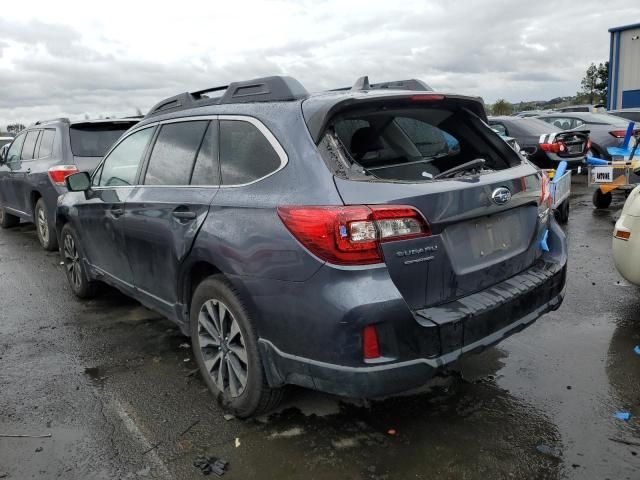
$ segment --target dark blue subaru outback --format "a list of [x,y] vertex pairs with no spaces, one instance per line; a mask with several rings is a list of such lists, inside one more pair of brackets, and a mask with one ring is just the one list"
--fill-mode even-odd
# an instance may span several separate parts
[[310,95],[299,82],[289,77],[268,77],[176,96],[160,102],[116,143],[92,175],[77,172],[66,179],[69,192],[58,199],[56,225],[68,279],[77,297],[94,295],[96,282],[108,283],[178,323],[190,340],[205,381],[224,406],[242,417],[272,408],[281,396],[281,386],[293,384],[352,397],[378,397],[415,388],[462,355],[479,351],[520,330],[562,303],[567,262],[565,237],[551,214],[548,179],[489,128],[481,99],[435,92],[418,80],[372,84],[363,76],[353,87]]

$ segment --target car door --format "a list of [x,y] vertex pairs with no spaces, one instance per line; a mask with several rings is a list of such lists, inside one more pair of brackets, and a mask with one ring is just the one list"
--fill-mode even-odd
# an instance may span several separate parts
[[[17,206],[18,202],[16,195],[15,186],[13,180],[12,171],[20,169],[22,163],[20,158],[22,149],[26,136],[26,132],[17,136],[9,148],[5,163],[0,168],[0,197],[1,205],[17,212],[18,210]],[[19,213],[25,213],[21,211]]]
[[141,183],[132,190],[125,203],[125,242],[136,288],[168,316],[173,317],[173,307],[177,302],[177,283],[179,267],[189,252],[199,229],[207,216],[210,204],[219,189],[218,138],[218,123],[214,119],[172,122],[160,125],[141,177]]
[[123,228],[125,200],[133,189],[144,157],[156,127],[148,127],[133,132],[119,142],[107,155],[94,174],[92,181],[92,187],[87,193],[84,199],[76,204],[78,233],[85,257],[98,275],[102,275],[107,282],[132,287],[133,277],[125,247]]
[[35,129],[27,132],[21,153],[19,166],[11,170],[11,180],[15,197],[15,208],[20,211],[27,213],[30,217],[32,214],[32,206],[30,203],[30,192],[29,183],[32,172],[34,155],[40,134],[41,129]]

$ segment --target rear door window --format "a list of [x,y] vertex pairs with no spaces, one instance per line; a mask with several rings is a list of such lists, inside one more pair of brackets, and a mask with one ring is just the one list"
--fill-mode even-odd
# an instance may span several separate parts
[[145,177],[144,184],[149,185],[188,185],[193,170],[195,159],[201,145],[208,121],[186,121],[175,123],[169,123],[162,126],[152,150]]
[[55,137],[55,129],[46,129],[42,131],[39,149],[37,156],[39,158],[45,158],[51,156],[53,149],[53,145]]
[[220,152],[221,175],[222,185],[238,185],[250,183],[278,170],[281,165],[281,160],[278,154],[262,132],[254,124],[241,120],[222,120],[219,122],[220,136],[219,144]]
[[142,160],[150,140],[155,129],[152,127],[140,130],[130,135],[116,146],[105,159],[97,174],[94,178],[94,185],[109,187],[121,186],[125,186],[134,184],[139,166]]
[[41,130],[32,130],[27,133],[22,150],[21,159],[24,160],[30,160],[34,158],[34,152],[37,140]]

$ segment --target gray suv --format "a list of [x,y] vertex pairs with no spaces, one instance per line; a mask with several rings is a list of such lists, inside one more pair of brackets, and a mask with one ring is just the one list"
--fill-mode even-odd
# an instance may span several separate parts
[[466,354],[483,350],[560,306],[563,297],[567,257],[565,236],[551,215],[548,177],[513,150],[487,124],[482,99],[434,92],[416,80],[370,84],[365,76],[352,87],[311,95],[291,77],[268,77],[176,96],[160,102],[112,148],[93,174],[80,173],[66,177],[69,192],[59,199],[56,224],[69,283],[76,295],[83,298],[96,294],[96,282],[108,283],[176,322],[191,339],[194,354],[206,384],[223,405],[241,417],[271,408],[281,396],[281,387],[289,383],[351,397],[377,397],[416,388],[444,366]]
[[92,171],[109,148],[124,132],[136,123],[140,119],[102,120],[72,122],[65,118],[60,118],[37,122],[20,133],[0,157],[0,226],[5,229],[19,224],[21,218],[35,223],[39,241],[45,250],[56,250],[58,246],[54,222],[57,197],[66,190],[64,183],[65,176],[80,171]]

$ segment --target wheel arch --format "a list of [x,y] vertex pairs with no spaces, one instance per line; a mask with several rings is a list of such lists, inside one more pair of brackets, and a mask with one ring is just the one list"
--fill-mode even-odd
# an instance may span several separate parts
[[[222,275],[241,298],[246,307],[248,308],[252,318],[255,319],[258,315],[252,298],[244,283],[239,280],[236,276],[229,275],[218,267],[216,262],[209,258],[192,258],[184,262],[178,280],[178,287],[177,298],[184,305],[182,323],[187,329],[190,322],[190,314],[191,300],[198,285],[207,278],[214,275]],[[259,331],[258,325],[253,326]]]
[[29,204],[31,208],[31,213],[34,218],[35,218],[35,208],[37,203],[40,198],[44,198],[40,191],[34,188],[35,189],[31,189],[29,196]]

